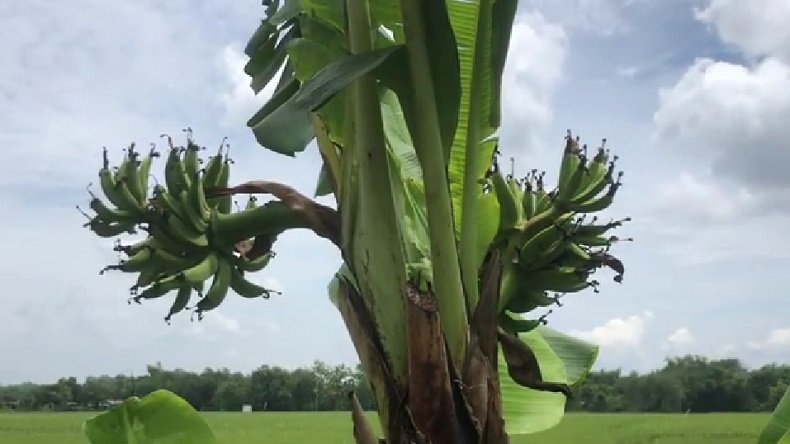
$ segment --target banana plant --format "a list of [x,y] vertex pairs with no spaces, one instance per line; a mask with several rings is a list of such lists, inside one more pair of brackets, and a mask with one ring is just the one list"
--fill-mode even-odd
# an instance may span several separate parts
[[[277,236],[288,229],[308,229],[335,244],[344,262],[328,285],[329,296],[343,318],[374,395],[386,443],[507,443],[510,435],[538,432],[558,424],[575,385],[583,381],[597,356],[597,347],[545,327],[546,317],[566,294],[599,289],[592,276],[604,267],[615,271],[614,281],[621,282],[625,267],[609,250],[623,239],[608,234],[629,219],[599,223],[594,213],[608,209],[621,183],[605,143],[591,151],[569,132],[565,141],[556,185],[549,186],[545,173],[532,170],[519,177],[512,163],[509,174],[500,166],[497,131],[500,125],[501,81],[518,0],[266,0],[264,18],[244,48],[249,60],[244,69],[256,93],[275,81],[274,94],[247,123],[261,147],[291,157],[307,149],[317,149],[323,159],[315,194],[334,196],[335,207],[326,206],[284,184],[260,180],[229,186],[229,160],[222,147],[201,165],[200,148],[188,130],[186,146],[171,146],[164,168],[165,181],[149,194],[147,179],[154,150],[140,162],[132,145],[117,169],[109,168],[107,154],[99,174],[106,201],[93,196],[87,227],[99,236],[112,237],[142,229],[149,235],[135,244],[115,246],[128,258],[106,268],[139,274],[130,302],[176,294],[166,319],[188,308],[193,295],[199,296],[194,310],[200,316],[218,307],[230,291],[248,298],[268,297],[272,292],[248,279],[271,261]],[[350,398],[356,443],[378,443],[352,393]],[[230,202],[236,195],[251,195],[245,207],[234,211]],[[260,206],[255,195],[273,197]]]

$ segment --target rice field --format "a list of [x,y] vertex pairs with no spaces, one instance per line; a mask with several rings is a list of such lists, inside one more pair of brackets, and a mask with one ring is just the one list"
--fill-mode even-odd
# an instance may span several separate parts
[[[608,444],[730,444],[755,443],[760,430],[768,418],[768,414],[717,414],[695,415],[621,414],[570,414],[554,429],[534,435],[513,437],[512,444],[571,444],[575,443]],[[320,413],[204,413],[212,429],[223,444],[268,444],[303,443],[352,444],[350,419],[347,413],[338,412]],[[82,422],[94,414],[90,413],[1,413],[0,418],[0,444],[87,444],[81,430]]]

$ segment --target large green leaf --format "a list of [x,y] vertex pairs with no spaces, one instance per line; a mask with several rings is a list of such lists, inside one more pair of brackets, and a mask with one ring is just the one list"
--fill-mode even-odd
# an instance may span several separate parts
[[[514,382],[507,373],[503,354],[499,352],[500,383],[504,416],[508,434],[513,435],[537,433],[555,426],[560,422],[564,414],[566,400],[564,394],[539,391],[523,387]],[[538,360],[542,376],[544,381],[572,384],[586,377],[597,356],[598,347],[570,337],[546,327],[541,326],[533,330],[519,335],[530,347]]]
[[[325,66],[306,82],[293,94],[275,108],[272,104],[278,93],[248,122],[259,144],[275,152],[292,156],[304,150],[314,136],[308,112],[318,109],[336,94],[348,86],[356,79],[374,69],[385,61],[385,60],[400,47],[391,47],[365,53],[345,56],[335,60]],[[269,113],[264,113],[265,108]]]
[[781,443],[785,444],[790,443],[790,386],[787,391],[776,407],[768,422],[759,437],[758,444],[774,444]]
[[597,359],[599,351],[599,347],[595,345],[544,326],[540,326],[535,329],[550,346],[554,352],[564,363],[569,385],[577,384],[586,380],[587,375]]
[[166,390],[158,390],[142,398],[132,397],[110,410],[86,421],[82,428],[92,444],[215,444],[217,440],[201,415],[187,402],[173,393]]

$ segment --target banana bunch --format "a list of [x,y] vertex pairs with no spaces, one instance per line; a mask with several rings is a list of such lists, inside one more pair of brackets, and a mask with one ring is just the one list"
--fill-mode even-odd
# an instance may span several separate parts
[[[230,289],[244,298],[267,298],[274,292],[247,279],[246,274],[262,270],[274,255],[270,245],[282,229],[283,207],[278,201],[259,206],[252,196],[243,210],[233,212],[231,196],[207,198],[206,191],[212,188],[227,188],[231,161],[223,151],[224,141],[216,155],[203,162],[200,158],[201,147],[194,143],[189,132],[186,147],[176,147],[167,136],[170,149],[165,162],[164,185],[153,185],[149,198],[148,181],[152,160],[158,155],[153,149],[143,161],[137,162],[133,146],[128,149],[124,161],[114,172],[109,169],[106,149],[104,155],[104,165],[99,174],[105,197],[117,207],[112,209],[91,193],[91,207],[97,214],[87,225],[101,237],[111,237],[141,229],[149,234],[145,239],[126,245],[118,241],[113,249],[125,256],[118,263],[105,267],[100,273],[113,270],[139,274],[130,291],[133,296],[128,302],[159,298],[173,292],[175,297],[165,320],[187,308],[194,293],[199,299],[193,308],[201,320],[203,313],[220,306]],[[267,244],[254,253],[239,247],[249,245]]]
[[131,144],[125,151],[125,157],[118,168],[110,170],[108,151],[106,146],[103,151],[103,165],[99,172],[100,185],[103,193],[109,203],[106,203],[92,192],[89,184],[88,191],[91,199],[88,207],[96,213],[94,217],[82,212],[89,220],[85,225],[97,235],[106,238],[117,236],[124,233],[136,234],[135,227],[139,224],[147,221],[150,215],[146,207],[150,169],[154,158],[160,156],[153,146],[143,161],[138,161],[139,153],[135,151],[135,145]]
[[599,282],[591,278],[597,268],[608,267],[616,272],[615,281],[621,283],[624,270],[622,262],[608,252],[616,242],[630,240],[607,234],[631,218],[599,224],[597,217],[587,215],[609,208],[620,185],[621,172],[614,180],[613,174],[616,157],[611,161],[603,143],[590,163],[586,159],[586,148],[579,148],[578,140],[568,133],[557,186],[554,190],[547,190],[544,181],[545,174],[533,170],[521,180],[515,179],[512,172],[504,178],[496,165],[488,176],[486,190],[494,194],[499,204],[499,230],[493,246],[501,250],[504,261],[499,303],[500,325],[510,332],[528,331],[545,321],[545,315],[535,320],[525,319],[521,316],[538,308],[560,303],[561,296],[591,288],[597,293]]

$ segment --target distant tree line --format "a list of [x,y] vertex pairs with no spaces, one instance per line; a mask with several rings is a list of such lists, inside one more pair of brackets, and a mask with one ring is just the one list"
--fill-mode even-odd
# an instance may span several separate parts
[[278,367],[262,366],[248,374],[208,368],[199,373],[179,369],[171,370],[163,369],[160,364],[147,366],[147,374],[132,377],[126,375],[89,377],[81,384],[74,377],[60,378],[56,383],[40,385],[29,383],[0,387],[0,409],[35,410],[98,410],[112,405],[113,401],[119,401],[131,396],[143,396],[158,389],[166,389],[178,394],[198,410],[209,411],[240,411],[243,405],[248,404],[256,411],[275,411],[346,410],[348,405],[348,392],[354,390],[364,407],[373,409],[372,398],[360,368],[353,368],[343,365],[333,367],[316,361],[311,367],[289,370]]
[[620,371],[600,371],[591,373],[586,381],[575,390],[574,396],[568,406],[568,410],[599,412],[758,412],[773,410],[790,384],[790,365],[768,365],[749,371],[736,359],[709,360],[698,356],[686,356],[668,360],[662,369],[641,375],[634,373],[622,375]]
[[[179,369],[167,370],[160,365],[148,365],[146,374],[132,377],[125,375],[90,377],[80,384],[74,377],[61,378],[54,384],[20,384],[0,387],[0,409],[33,410],[92,410],[105,408],[130,396],[143,396],[161,387],[177,393],[201,411],[239,411],[247,403],[256,411],[313,411],[347,410],[348,391],[355,391],[365,409],[374,409],[372,397],[359,367],[333,366],[316,361],[312,366],[290,370],[278,367],[262,366],[248,374],[208,368],[199,373]],[[773,410],[790,382],[790,365],[769,365],[749,371],[736,359],[711,360],[694,356],[668,359],[664,368],[645,374],[632,373],[624,375],[618,370],[592,372],[584,383],[574,388],[574,395],[567,404],[570,411],[610,412],[749,412]]]

